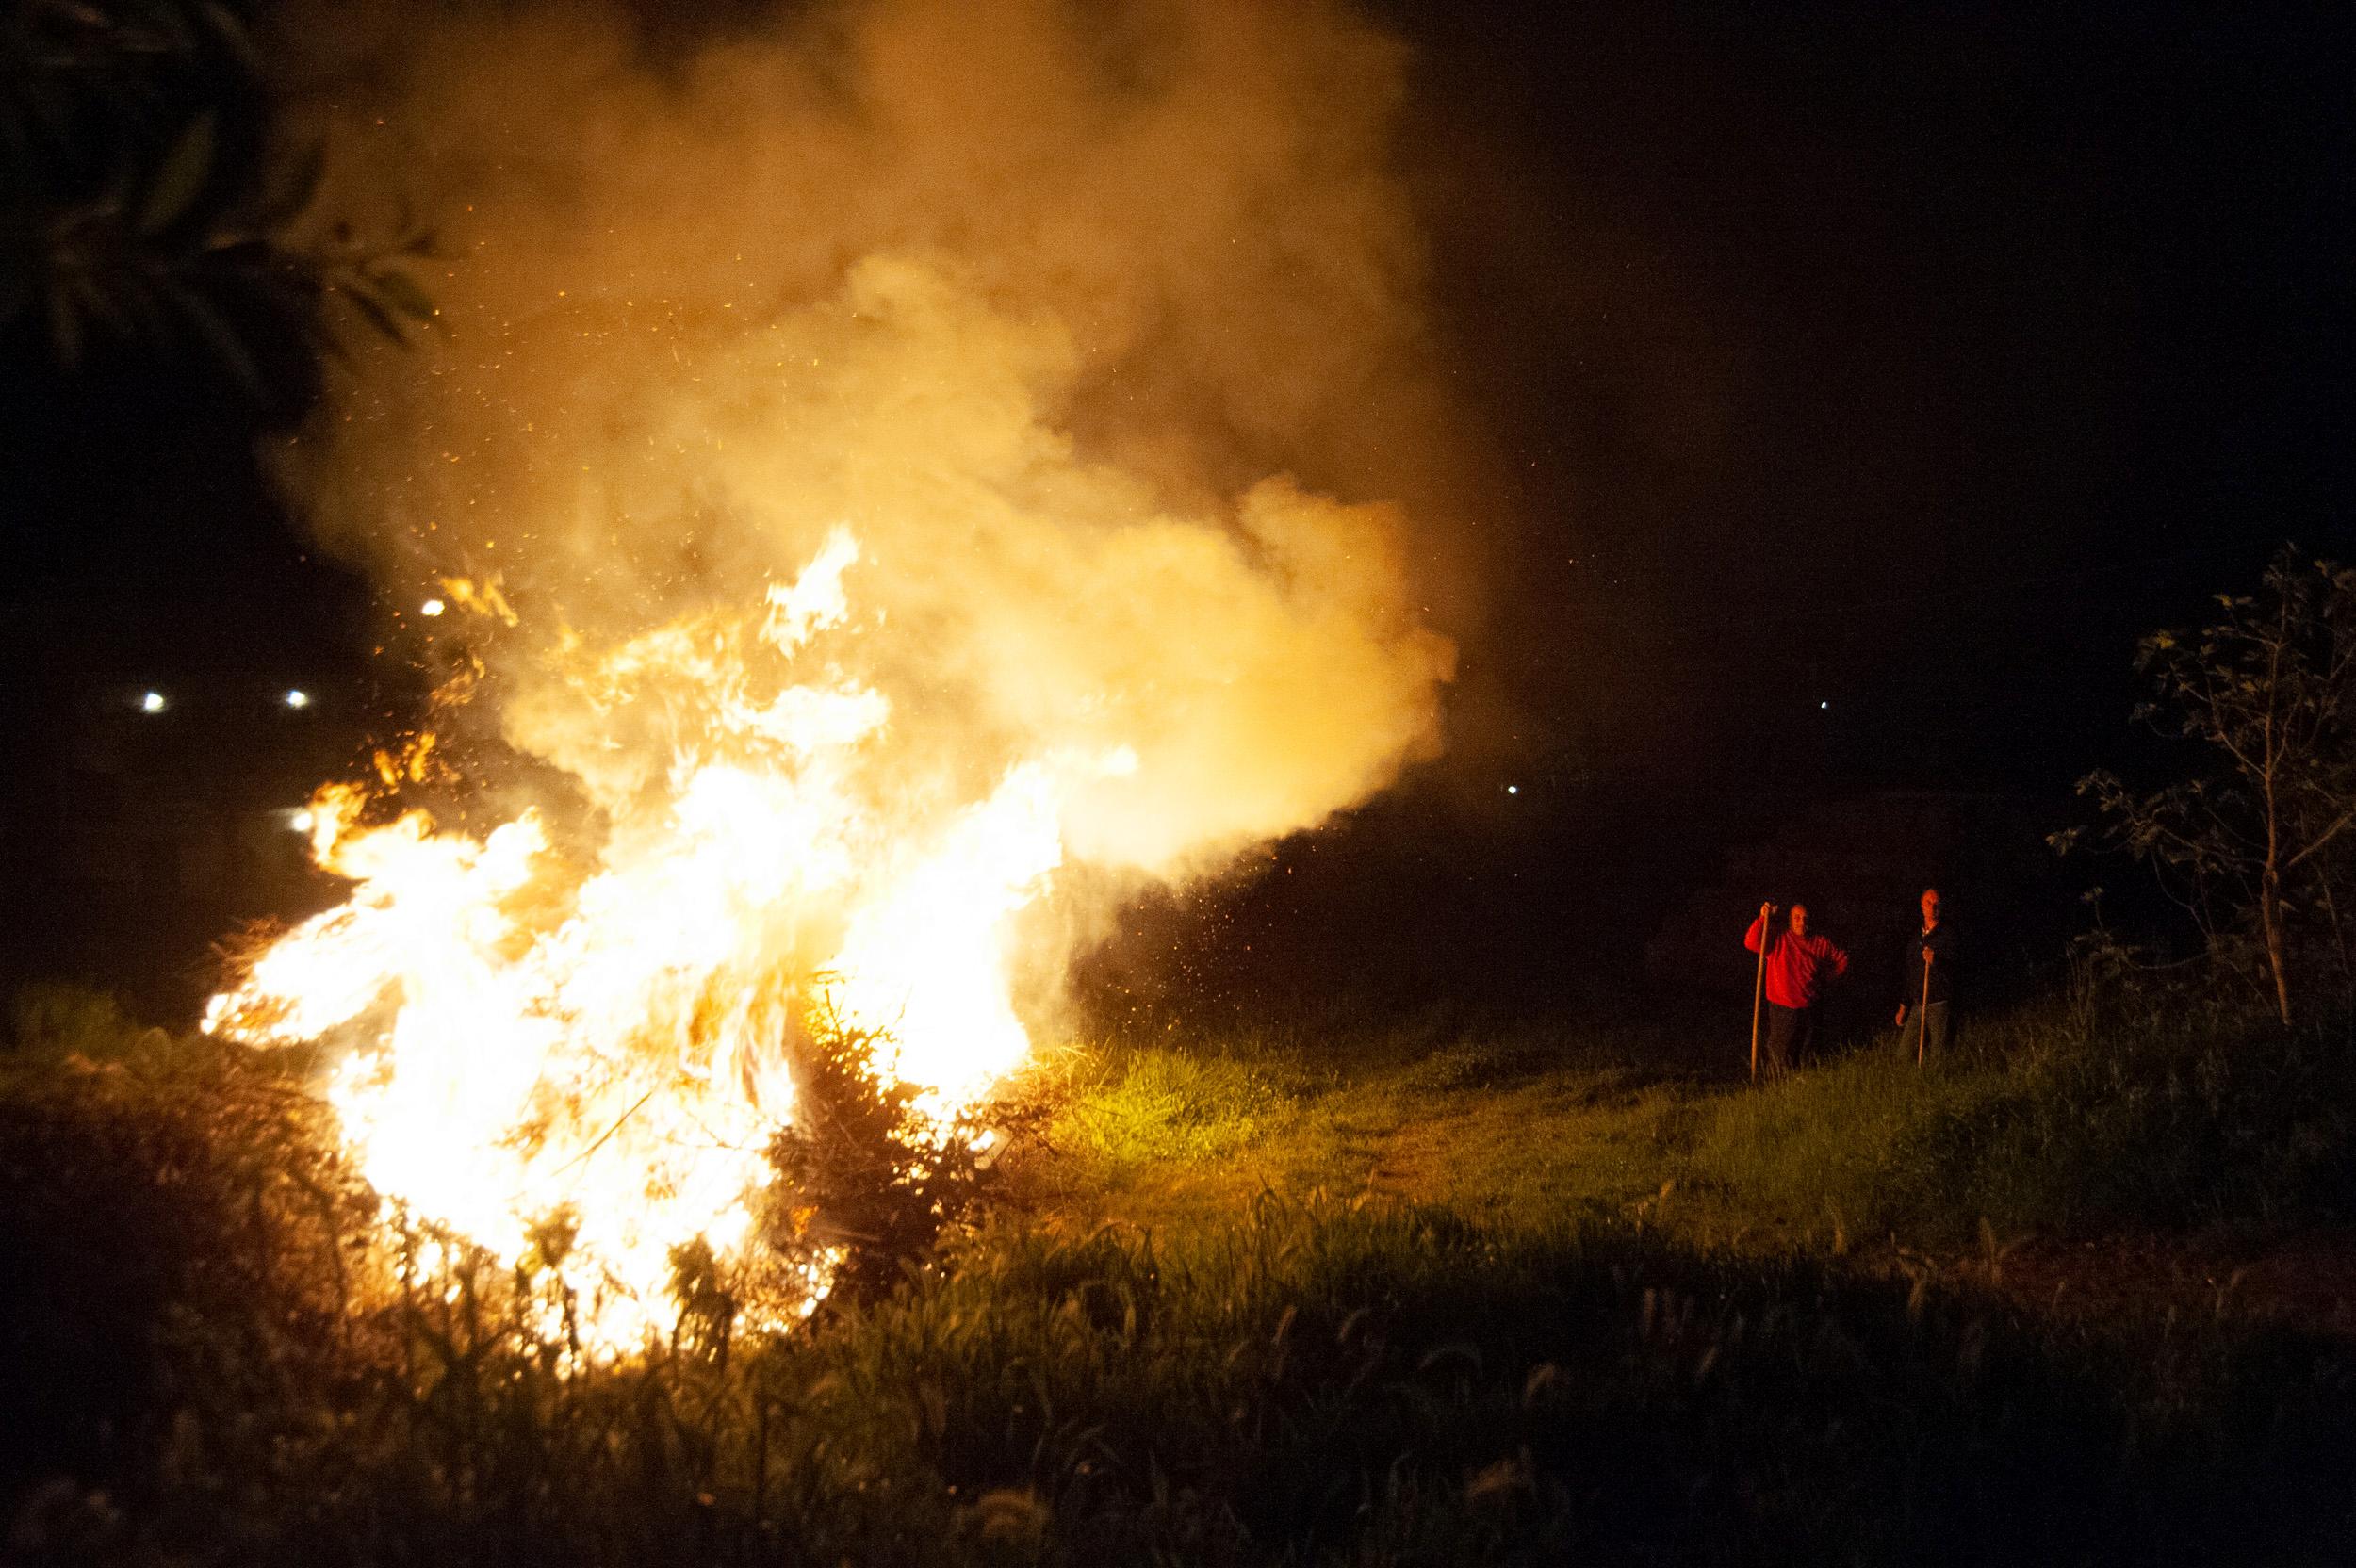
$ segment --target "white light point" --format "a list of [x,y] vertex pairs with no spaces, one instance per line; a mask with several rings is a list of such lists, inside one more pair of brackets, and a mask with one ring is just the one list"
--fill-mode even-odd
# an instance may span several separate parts
[[298,689],[291,689],[285,693],[283,699],[285,706],[293,710],[301,710],[308,708],[313,700],[307,692]]
[[437,597],[426,599],[420,607],[420,613],[427,618],[437,617],[444,613],[446,607],[445,602]]
[[168,707],[167,698],[159,692],[151,690],[143,693],[139,701],[139,707],[142,712],[150,714],[161,713]]

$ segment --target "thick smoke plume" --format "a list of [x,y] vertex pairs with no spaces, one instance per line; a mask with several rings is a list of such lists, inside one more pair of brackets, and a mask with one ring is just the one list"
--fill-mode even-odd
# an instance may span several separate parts
[[661,803],[681,721],[662,682],[581,678],[581,662],[756,605],[847,531],[859,554],[841,580],[860,636],[839,674],[888,698],[892,716],[873,741],[920,820],[978,801],[1023,759],[1125,754],[1064,808],[1067,858],[1167,875],[1205,871],[1243,845],[1317,825],[1436,749],[1451,646],[1425,626],[1432,589],[1411,578],[1413,533],[1385,494],[1430,499],[1445,418],[1418,307],[1424,252],[1385,150],[1406,64],[1397,44],[1340,8],[1214,1],[875,0],[650,36],[623,12],[553,5],[476,16],[370,8],[309,34],[307,71],[339,174],[320,210],[352,217],[369,190],[399,189],[446,257],[420,268],[437,331],[408,351],[376,344],[287,466],[297,494],[332,544],[370,563],[407,608],[462,578],[515,617],[466,629],[491,677],[470,717],[569,774],[614,822]]

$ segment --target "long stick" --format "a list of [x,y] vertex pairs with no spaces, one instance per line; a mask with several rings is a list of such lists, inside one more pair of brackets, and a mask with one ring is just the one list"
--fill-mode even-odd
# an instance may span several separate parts
[[1774,906],[1763,905],[1763,911],[1759,919],[1759,959],[1755,983],[1754,1007],[1750,1045],[1750,1077],[1753,1084],[1757,1082],[1759,1029],[1763,993],[1763,972]]
[[1921,1008],[1918,1012],[1918,1069],[1922,1067],[1925,1059],[1927,1026],[1928,991],[1931,972],[1932,950],[1923,946],[1923,973]]

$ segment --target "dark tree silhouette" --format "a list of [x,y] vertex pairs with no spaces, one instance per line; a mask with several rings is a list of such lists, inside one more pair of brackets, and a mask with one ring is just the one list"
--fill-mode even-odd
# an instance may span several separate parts
[[2082,778],[2078,792],[2095,799],[2107,841],[2159,868],[2200,922],[2214,952],[2230,955],[2237,943],[2254,943],[2266,988],[2282,1023],[2291,1023],[2301,946],[2330,951],[2346,977],[2349,956],[2338,894],[2356,818],[2356,569],[2306,560],[2286,548],[2268,569],[2256,596],[2217,595],[2220,615],[2196,631],[2156,631],[2139,644],[2137,667],[2152,678],[2157,692],[2136,713],[2163,732],[2196,743],[2187,776],[2151,792],[2136,792],[2107,771]]
[[342,224],[307,224],[320,238],[288,237],[316,198],[327,152],[322,145],[281,146],[268,81],[253,40],[251,0],[8,0],[0,16],[0,345],[71,373],[104,356],[184,364],[227,385],[267,416],[290,416],[310,402],[346,307],[363,323],[396,339],[433,318],[432,302],[399,262],[431,253],[430,237],[415,232],[362,240]]

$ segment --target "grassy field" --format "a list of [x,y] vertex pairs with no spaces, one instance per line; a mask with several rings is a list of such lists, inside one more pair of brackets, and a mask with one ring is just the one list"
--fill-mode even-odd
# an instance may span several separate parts
[[2107,1018],[2063,1005],[1982,1025],[1970,1051],[1929,1075],[1873,1045],[1758,1091],[1713,1067],[1721,1044],[1675,1021],[1492,1028],[1444,1016],[1063,1048],[1024,1088],[1041,1135],[999,1164],[988,1209],[892,1291],[772,1341],[718,1331],[710,1303],[630,1365],[582,1370],[527,1324],[538,1282],[460,1262],[370,1301],[353,1282],[385,1249],[293,1079],[55,1001],[25,1018],[0,1099],[0,1204],[15,1238],[7,1265],[9,1555],[20,1561],[352,1562],[1260,1562],[2335,1560],[2356,1509],[2356,1346],[2325,1288],[2290,1312],[2198,1278],[2145,1267],[2125,1290],[2049,1292],[2056,1255],[2100,1274],[2123,1256],[2266,1258],[2338,1237],[2349,1184],[2348,1039],[2332,1030],[2283,1041],[2236,1015],[2170,1004]]
[[2282,1041],[2248,1015],[2151,1006],[2122,1020],[2078,1017],[2058,1001],[1980,1022],[1952,1059],[1923,1071],[1887,1036],[1838,1051],[1782,1083],[1753,1087],[1723,1020],[1627,1025],[1481,1028],[1437,1017],[1379,1032],[1307,1030],[1096,1046],[1050,1062],[1042,1092],[1055,1108],[1042,1149],[1016,1183],[1043,1212],[1160,1228],[1199,1224],[1261,1191],[1394,1197],[1504,1231],[1638,1221],[1696,1246],[1750,1254],[1843,1254],[1863,1247],[1951,1250],[2029,1234],[2077,1238],[2158,1231],[2245,1242],[2356,1215],[2356,1071],[2336,1028]]

